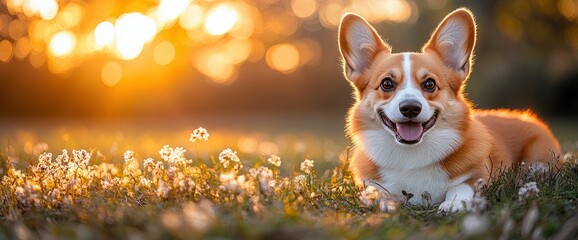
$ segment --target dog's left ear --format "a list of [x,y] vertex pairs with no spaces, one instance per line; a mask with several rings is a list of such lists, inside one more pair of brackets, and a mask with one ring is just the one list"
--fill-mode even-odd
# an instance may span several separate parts
[[438,54],[445,63],[460,75],[463,75],[463,79],[466,79],[471,70],[473,55],[473,50],[476,40],[476,26],[473,15],[468,9],[460,8],[449,14],[445,18],[438,26],[428,42],[423,49],[424,52],[431,50]]

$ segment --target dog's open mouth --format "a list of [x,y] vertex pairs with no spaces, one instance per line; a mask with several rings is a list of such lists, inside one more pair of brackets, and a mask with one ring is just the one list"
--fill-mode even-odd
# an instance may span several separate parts
[[438,111],[436,111],[430,119],[422,123],[418,122],[409,121],[405,122],[400,122],[396,123],[390,120],[383,111],[384,110],[379,110],[379,114],[385,126],[386,126],[395,133],[396,139],[399,142],[405,144],[414,144],[419,142],[424,133],[434,126],[438,115]]

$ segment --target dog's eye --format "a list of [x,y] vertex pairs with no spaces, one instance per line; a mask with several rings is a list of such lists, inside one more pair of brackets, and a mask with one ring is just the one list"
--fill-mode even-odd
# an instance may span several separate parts
[[427,78],[425,82],[422,85],[423,89],[426,91],[431,92],[435,91],[436,87],[436,84],[434,79],[432,78]]
[[394,82],[390,77],[387,77],[383,79],[380,85],[381,89],[386,92],[393,91],[395,87],[395,83]]

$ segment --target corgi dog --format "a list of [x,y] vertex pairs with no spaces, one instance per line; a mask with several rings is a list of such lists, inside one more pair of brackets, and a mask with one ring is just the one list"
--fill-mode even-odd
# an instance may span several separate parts
[[495,110],[475,110],[464,94],[465,83],[472,69],[474,47],[476,40],[476,25],[472,12],[462,7],[447,15],[438,26],[420,52],[392,53],[392,48],[382,40],[374,28],[360,16],[350,13],[343,16],[339,26],[338,40],[344,68],[344,75],[354,90],[355,102],[349,110],[347,120],[347,133],[354,147],[351,159],[351,167],[358,181],[377,183],[391,194],[400,196],[403,191],[419,196],[426,192],[432,197],[426,201],[418,197],[410,198],[409,204],[439,204],[439,212],[450,212],[467,210],[474,195],[476,182],[480,179],[487,181],[493,172],[523,162],[529,165],[534,163],[557,164],[561,151],[559,144],[547,126],[529,111]]

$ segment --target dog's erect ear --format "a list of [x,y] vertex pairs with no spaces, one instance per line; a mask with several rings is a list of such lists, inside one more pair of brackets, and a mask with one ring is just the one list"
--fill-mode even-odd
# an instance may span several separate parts
[[473,15],[470,11],[464,8],[460,8],[449,14],[445,18],[439,25],[426,45],[424,46],[423,51],[431,50],[438,54],[447,65],[459,73],[463,75],[464,79],[468,76],[471,70],[473,51],[476,39],[476,27]]
[[367,83],[364,83],[360,78],[375,56],[380,51],[384,50],[390,53],[391,49],[388,45],[383,42],[372,26],[370,26],[362,17],[348,12],[341,20],[339,27],[339,43],[340,51],[344,61],[344,69],[346,78],[355,84],[360,89],[364,88]]

